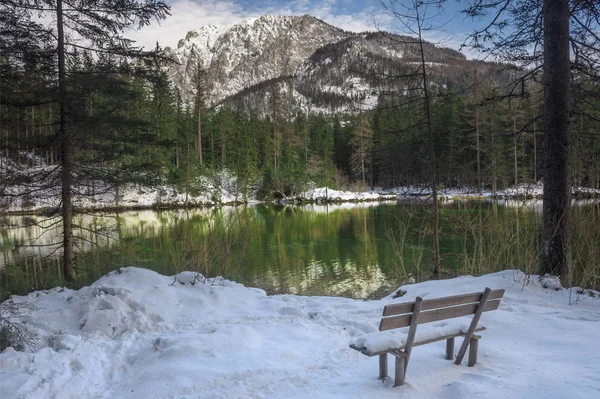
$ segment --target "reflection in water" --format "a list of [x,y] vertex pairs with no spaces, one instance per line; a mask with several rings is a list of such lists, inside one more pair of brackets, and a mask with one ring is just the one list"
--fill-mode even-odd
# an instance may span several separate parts
[[[523,208],[541,214],[543,210],[543,201],[539,199],[526,199],[522,200],[510,199],[503,199],[497,201],[498,205],[507,207],[516,208]],[[574,207],[578,207],[598,205],[599,203],[597,199],[581,199],[577,200],[573,199],[570,204]]]
[[[429,207],[424,202],[406,203],[369,203],[330,205],[284,206],[266,205],[166,211],[137,211],[96,215],[78,215],[75,221],[79,284],[88,284],[114,268],[133,265],[152,269],[164,274],[174,274],[184,269],[195,270],[211,276],[219,274],[247,285],[260,287],[272,293],[320,294],[364,297],[377,291],[389,293],[402,281],[412,278],[423,279],[431,275],[432,262]],[[527,268],[536,262],[539,216],[531,205],[480,201],[458,202],[444,204],[440,218],[442,266],[446,274],[487,272],[502,268]],[[3,296],[62,284],[59,259],[60,226],[41,216],[3,216],[0,240]],[[598,206],[576,208],[575,213],[598,215]]]

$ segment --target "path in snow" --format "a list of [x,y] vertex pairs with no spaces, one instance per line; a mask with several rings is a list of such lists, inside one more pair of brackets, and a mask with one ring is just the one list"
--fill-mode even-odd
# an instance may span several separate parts
[[[528,285],[522,272],[506,271],[476,278],[466,277],[403,286],[407,293],[403,298],[366,301],[330,297],[268,296],[262,291],[224,280],[212,284],[194,283],[193,273],[181,273],[176,280],[145,269],[125,268],[102,278],[90,286],[77,291],[58,288],[12,299],[34,305],[31,322],[41,336],[44,347],[33,353],[20,353],[9,348],[0,354],[0,398],[13,398],[399,398],[461,398],[465,397],[520,398],[587,398],[600,396],[600,300],[572,293],[579,303],[569,306],[569,290],[544,290],[534,277]],[[484,314],[481,322],[489,329],[482,333],[478,366],[471,368],[444,360],[444,342],[417,347],[413,352],[404,387],[393,388],[390,380],[382,383],[377,380],[377,358],[368,358],[348,348],[353,338],[376,331],[383,305],[393,302],[411,301],[418,295],[424,299],[483,290],[487,286],[507,290],[499,310]]]

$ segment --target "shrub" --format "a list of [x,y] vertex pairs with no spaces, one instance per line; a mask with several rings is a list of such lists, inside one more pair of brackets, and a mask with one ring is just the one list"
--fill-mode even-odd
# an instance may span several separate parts
[[26,304],[17,304],[9,300],[0,305],[0,352],[9,347],[13,347],[16,351],[35,350],[39,342],[38,336],[28,328],[25,322],[24,312],[30,310],[30,306]]

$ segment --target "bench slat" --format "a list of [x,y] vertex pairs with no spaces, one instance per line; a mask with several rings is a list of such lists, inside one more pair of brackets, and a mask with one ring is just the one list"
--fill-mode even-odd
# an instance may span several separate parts
[[[479,306],[479,303],[472,303],[464,305],[451,307],[421,312],[417,323],[420,324],[437,321],[474,314]],[[409,326],[412,318],[412,314],[409,314],[400,316],[381,319],[379,330],[382,331]],[[488,300],[483,310],[484,312],[498,309],[500,300]]]
[[[421,311],[460,305],[471,303],[477,303],[481,300],[482,292],[477,293],[473,293],[426,300],[422,301]],[[413,312],[414,306],[414,302],[409,302],[407,303],[399,303],[385,306],[383,312],[384,317],[404,314]],[[489,300],[502,298],[505,292],[504,289],[492,290],[488,299]]]

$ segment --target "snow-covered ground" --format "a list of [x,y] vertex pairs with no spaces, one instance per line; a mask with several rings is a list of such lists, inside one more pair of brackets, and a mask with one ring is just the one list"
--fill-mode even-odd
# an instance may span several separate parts
[[[73,195],[73,203],[76,208],[85,209],[136,209],[211,206],[245,203],[257,203],[261,201],[256,198],[256,181],[253,187],[238,187],[236,176],[230,170],[223,170],[210,177],[201,177],[192,183],[196,188],[197,194],[188,194],[165,183],[156,187],[143,187],[131,185],[120,187],[118,193],[114,188],[104,187],[102,183],[96,183],[92,191],[99,194],[89,194],[90,185],[86,184],[75,188],[77,193]],[[429,198],[432,189],[428,186],[408,186],[386,189],[378,187],[365,191],[346,191],[336,190],[326,187],[318,187],[311,183],[309,189],[282,202],[290,204],[301,202],[323,203],[342,202],[376,202],[412,198]],[[34,185],[0,187],[0,212],[35,212],[60,206],[60,187],[45,188]],[[478,193],[476,189],[469,187],[440,189],[438,193],[441,200],[448,201],[472,198],[523,199],[540,199],[543,192],[543,186],[540,182],[530,184],[520,184],[515,187],[493,193],[489,191]],[[47,165],[40,157],[33,157],[27,173],[33,176],[57,173],[53,166]],[[573,187],[574,198],[597,200],[600,196],[600,190],[591,188]],[[19,169],[15,163],[0,156],[0,173],[8,172]]]
[[[468,187],[441,188],[438,192],[439,197],[443,200],[469,198],[486,198],[515,199],[519,198],[528,199],[541,199],[543,195],[543,185],[540,181],[536,183],[522,183],[504,190],[500,190],[494,193],[486,188],[479,193],[475,187]],[[404,186],[390,189],[375,188],[373,192],[384,193],[395,193],[399,198],[412,197],[425,197],[431,195],[431,187],[427,186]],[[600,189],[581,187],[572,187],[572,196],[583,198],[600,198]]]
[[[517,271],[508,271],[477,277],[461,277],[449,280],[425,282],[401,287],[408,292],[402,298],[365,301],[334,297],[268,296],[262,291],[224,280],[217,280],[212,284],[195,281],[195,274],[187,272],[174,277],[163,276],[145,269],[125,268],[102,278],[90,286],[76,291],[58,288],[11,299],[16,303],[26,303],[33,307],[28,320],[40,336],[40,347],[32,353],[16,352],[10,347],[0,354],[0,398],[13,398],[308,398],[591,398],[600,396],[600,299],[573,290],[544,288],[535,276],[528,277]],[[440,342],[414,348],[408,370],[406,386],[394,388],[391,380],[377,381],[377,358],[368,358],[348,347],[353,340],[376,330],[383,306],[393,302],[413,301],[418,295],[426,299],[482,290],[486,287],[507,289],[499,310],[484,314],[480,323],[487,327],[479,346],[479,364],[471,368],[444,360],[445,342]],[[455,320],[464,323],[468,318]]]
[[[199,178],[193,185],[201,188],[197,194],[188,194],[167,184],[163,184],[156,187],[146,187],[134,185],[127,185],[120,187],[118,191],[113,188],[109,188],[97,183],[94,191],[89,192],[89,186],[75,187],[76,192],[73,196],[73,206],[82,209],[109,209],[113,208],[134,209],[165,207],[208,206],[253,202],[253,198],[249,198],[236,186],[236,177],[226,170],[210,178],[206,177]],[[35,194],[23,195],[36,187],[22,186],[4,187],[5,192],[0,192],[0,211],[17,212],[34,212],[60,206],[60,187],[58,186],[42,190],[36,189]],[[43,164],[31,169],[33,173],[50,170],[49,166]]]
[[397,196],[393,193],[387,193],[380,191],[368,191],[360,192],[335,190],[327,187],[315,187],[300,194],[298,197],[308,201],[323,202],[354,202],[377,201],[383,201],[396,200]]
[[[535,183],[522,183],[498,192],[496,193],[496,197],[503,198],[534,198],[541,199],[543,196],[543,191],[544,187],[542,182]],[[600,189],[597,189],[585,187],[572,187],[571,193],[574,197],[589,198],[600,198]],[[489,193],[489,197],[493,194]]]

